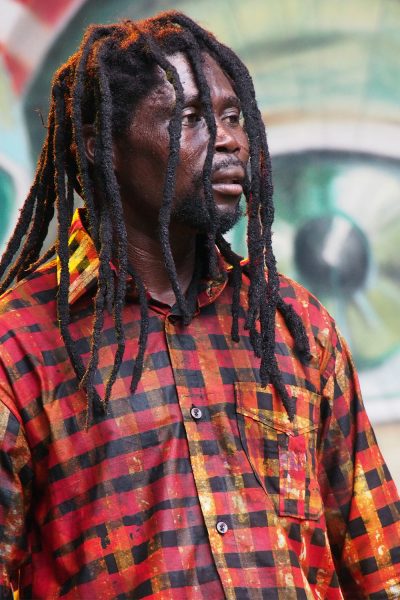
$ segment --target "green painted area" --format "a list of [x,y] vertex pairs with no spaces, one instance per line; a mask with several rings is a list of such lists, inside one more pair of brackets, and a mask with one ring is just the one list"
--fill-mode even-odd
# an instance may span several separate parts
[[13,180],[4,170],[0,169],[0,245],[3,243],[5,235],[7,231],[14,213],[15,191]]

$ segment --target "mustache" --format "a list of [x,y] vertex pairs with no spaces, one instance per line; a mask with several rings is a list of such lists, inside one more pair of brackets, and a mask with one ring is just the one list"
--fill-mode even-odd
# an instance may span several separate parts
[[247,163],[234,156],[230,156],[219,161],[215,161],[212,165],[211,172],[211,176],[217,172],[224,169],[231,167],[241,167],[246,174],[247,172]]
[[243,190],[245,198],[248,198],[250,192],[251,184],[250,167],[250,163],[242,161],[238,157],[234,156],[229,156],[219,161],[215,161],[212,166],[210,174],[210,179],[212,179],[215,173],[221,170],[231,167],[240,167],[244,172],[243,186]]
[[[250,167],[248,162],[246,163],[235,156],[230,156],[218,161],[214,161],[209,174],[210,180],[213,178],[214,174],[221,170],[231,167],[240,167],[244,170],[245,175],[243,183],[244,193],[246,198],[250,190]],[[202,172],[198,172],[196,176],[194,177],[193,182],[194,189],[196,193],[200,192],[204,187],[204,171]]]

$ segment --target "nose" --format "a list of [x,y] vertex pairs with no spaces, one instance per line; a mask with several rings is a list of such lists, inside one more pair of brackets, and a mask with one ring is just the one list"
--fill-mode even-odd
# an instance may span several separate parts
[[236,130],[220,119],[216,119],[216,128],[215,151],[225,153],[232,153],[239,154],[241,147],[237,134],[236,136]]

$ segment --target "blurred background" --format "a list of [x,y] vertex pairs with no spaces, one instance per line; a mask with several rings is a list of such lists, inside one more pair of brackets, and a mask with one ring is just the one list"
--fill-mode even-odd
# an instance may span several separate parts
[[[126,17],[137,19],[171,8],[182,10],[208,28],[239,54],[251,71],[266,125],[272,160],[275,191],[276,220],[274,228],[274,246],[280,270],[306,285],[329,308],[350,344],[360,375],[365,403],[383,451],[393,475],[400,488],[400,455],[396,449],[400,430],[400,194],[400,3],[396,0],[224,0],[184,0],[178,1],[140,0],[0,0],[0,253],[12,229],[29,186],[45,131],[50,83],[53,72],[76,48],[88,23],[113,21]],[[230,236],[237,252],[245,254],[245,221],[240,222]]]

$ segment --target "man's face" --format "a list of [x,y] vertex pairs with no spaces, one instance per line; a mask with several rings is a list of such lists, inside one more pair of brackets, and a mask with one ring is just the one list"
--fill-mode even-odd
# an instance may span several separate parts
[[[114,141],[114,163],[117,178],[120,186],[126,221],[130,227],[153,235],[157,233],[158,213],[162,203],[165,173],[169,154],[169,141],[168,126],[174,110],[175,96],[173,87],[163,75],[162,82],[138,103],[131,122],[125,135]],[[212,171],[212,185],[220,231],[226,231],[235,223],[240,215],[238,208],[248,155],[248,141],[240,121],[240,108],[238,99],[229,80],[219,66],[209,55],[205,55],[204,73],[208,83],[217,129]],[[175,193],[170,225],[181,223],[194,230],[207,231],[211,229],[210,217],[205,205],[202,176],[209,138],[209,134],[202,112],[197,88],[190,65],[182,54],[178,53],[169,57],[179,75],[183,87],[185,100],[182,115],[182,129],[179,165],[176,172]]]

